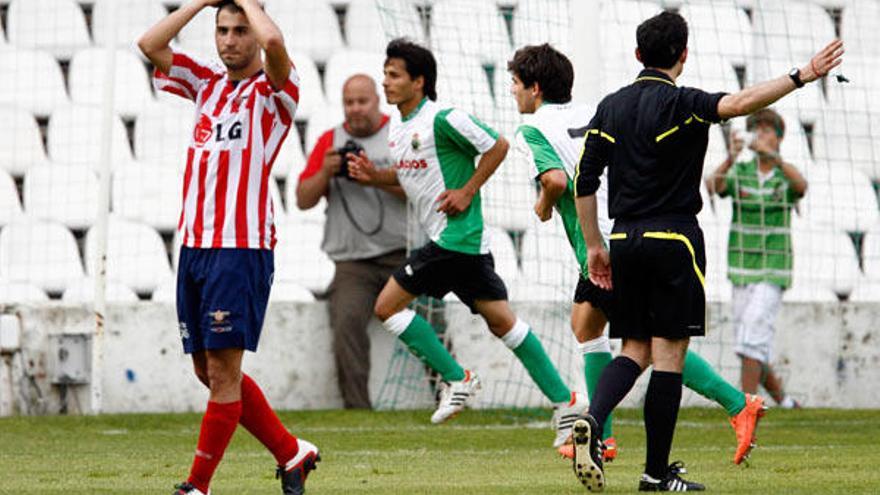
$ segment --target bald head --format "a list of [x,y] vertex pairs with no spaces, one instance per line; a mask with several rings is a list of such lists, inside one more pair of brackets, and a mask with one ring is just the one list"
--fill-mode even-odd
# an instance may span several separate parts
[[381,123],[382,115],[379,109],[379,98],[375,82],[370,76],[363,74],[357,74],[348,78],[343,86],[343,103],[346,122],[351,133],[356,136],[365,137],[374,134],[378,129]]

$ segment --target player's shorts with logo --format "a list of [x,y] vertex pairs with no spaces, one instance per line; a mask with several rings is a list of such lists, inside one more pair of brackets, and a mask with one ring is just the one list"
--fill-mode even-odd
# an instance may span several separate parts
[[254,249],[196,249],[183,246],[180,252],[177,282],[177,311],[184,351],[188,354],[201,351],[232,348],[256,351],[267,307],[274,271],[274,256],[272,250]]
[[590,281],[590,279],[581,274],[576,288],[573,301],[577,304],[588,302],[595,308],[601,310],[607,319],[611,320],[613,305],[613,295],[612,291],[601,289]]
[[412,253],[407,261],[394,272],[392,276],[406,291],[416,295],[426,295],[436,298],[441,298],[451,291],[475,314],[474,302],[478,300],[494,301],[508,299],[507,289],[504,283],[494,270],[494,257],[490,254],[473,255],[444,249],[432,241]]
[[614,317],[611,321],[610,334],[613,338],[647,339],[654,337],[677,339],[705,335],[706,311],[704,280],[706,261],[703,235],[695,217],[678,215],[646,220],[625,221],[617,220],[610,238]]

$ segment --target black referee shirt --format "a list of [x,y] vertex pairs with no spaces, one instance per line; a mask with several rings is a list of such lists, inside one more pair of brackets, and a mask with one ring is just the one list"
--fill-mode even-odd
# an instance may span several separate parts
[[578,197],[592,195],[597,191],[603,169],[608,166],[609,216],[615,219],[636,220],[668,215],[696,215],[702,208],[700,189],[703,164],[708,143],[709,124],[719,121],[717,106],[724,93],[710,94],[698,89],[676,86],[669,76],[659,71],[644,69],[633,83],[604,98],[589,125],[576,175],[576,193]]

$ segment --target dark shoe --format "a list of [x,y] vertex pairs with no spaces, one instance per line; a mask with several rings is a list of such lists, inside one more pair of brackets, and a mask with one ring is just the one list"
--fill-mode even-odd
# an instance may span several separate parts
[[301,439],[297,439],[299,447],[297,455],[283,466],[278,466],[276,473],[276,478],[281,478],[282,492],[285,495],[303,495],[305,492],[305,482],[310,472],[316,469],[316,463],[321,460],[318,448],[314,445]]
[[574,446],[573,469],[580,482],[591,492],[600,492],[604,490],[605,482],[603,468],[603,448],[602,443],[598,436],[598,424],[593,417],[588,414],[574,421],[572,437]]
[[664,478],[659,480],[652,477],[646,474],[642,474],[638,490],[643,491],[668,492],[705,491],[705,486],[699,483],[688,481],[681,478],[678,474],[686,474],[683,463],[677,461],[670,465]]

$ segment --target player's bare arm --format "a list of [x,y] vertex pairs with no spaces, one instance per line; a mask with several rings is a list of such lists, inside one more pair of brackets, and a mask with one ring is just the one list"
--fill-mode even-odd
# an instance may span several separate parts
[[289,77],[291,69],[291,62],[285,46],[283,36],[280,30],[263,9],[258,0],[235,0],[236,4],[244,11],[259,45],[265,51],[265,71],[275,90],[283,88]]
[[191,0],[161,20],[142,35],[138,42],[138,47],[158,70],[167,74],[171,68],[173,56],[170,43],[179,33],[200,11],[206,7],[218,5],[222,0]]
[[[718,114],[722,120],[750,114],[773,103],[784,96],[797,89],[791,77],[786,75],[761,83],[757,84],[733,94],[722,97],[718,104]],[[803,83],[810,83],[828,74],[831,70],[842,62],[841,58],[844,52],[843,41],[835,40],[820,51],[804,66],[800,70],[800,78]]]
[[363,150],[358,154],[349,153],[347,156],[349,164],[349,174],[355,180],[363,184],[370,185],[378,187],[383,186],[392,186],[399,185],[396,170],[392,167],[379,169],[369,158]]
[[575,201],[579,221],[587,247],[588,268],[590,280],[599,287],[606,290],[612,290],[610,256],[604,244],[598,222],[598,204],[596,194],[579,197]]
[[509,143],[503,137],[499,137],[491,148],[482,155],[474,173],[468,182],[461,188],[444,191],[437,199],[440,203],[437,211],[452,216],[459,214],[467,209],[476,194],[485,183],[495,172],[506,156],[509,149]]
[[553,169],[542,173],[539,179],[541,185],[539,195],[534,207],[535,213],[542,222],[548,221],[552,216],[553,208],[559,199],[565,192],[568,186],[568,176],[562,169]]

